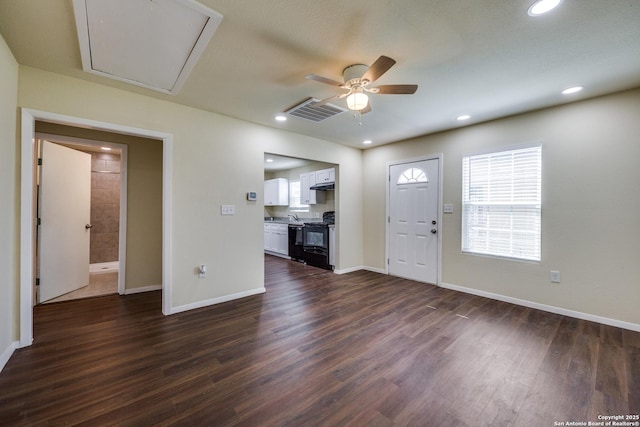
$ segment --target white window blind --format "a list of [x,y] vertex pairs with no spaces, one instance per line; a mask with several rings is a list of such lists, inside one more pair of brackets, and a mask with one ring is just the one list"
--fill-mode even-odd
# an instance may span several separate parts
[[296,212],[309,212],[309,204],[301,204],[301,188],[300,181],[290,181],[289,187],[289,211]]
[[463,186],[462,251],[466,252],[539,261],[541,254],[541,145],[531,147],[463,157]]

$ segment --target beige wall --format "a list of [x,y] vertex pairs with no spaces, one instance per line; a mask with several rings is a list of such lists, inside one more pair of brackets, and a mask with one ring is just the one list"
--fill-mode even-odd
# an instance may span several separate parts
[[19,168],[17,167],[18,155],[16,134],[17,120],[18,65],[3,38],[0,36],[0,199],[2,206],[0,213],[0,358],[18,338],[18,314],[19,310],[18,295],[19,266],[18,237],[19,193],[17,185]]
[[[264,284],[263,249],[263,201],[250,202],[245,199],[248,191],[262,192],[264,173],[264,152],[306,158],[340,165],[341,192],[336,195],[336,205],[343,213],[339,219],[343,226],[338,236],[339,246],[338,265],[343,268],[355,268],[362,265],[362,167],[360,151],[325,141],[254,124],[116,89],[28,67],[20,66],[19,106],[99,121],[169,133],[173,135],[171,214],[172,242],[171,255],[172,307],[179,307],[261,288]],[[235,216],[220,216],[220,204],[233,204],[237,207]],[[208,266],[207,278],[199,280],[196,269],[201,263]]]
[[127,241],[125,290],[162,284],[162,141],[126,135],[43,122],[36,122],[36,132],[123,144],[128,146],[127,167]]
[[[364,265],[384,269],[385,239],[385,162],[439,153],[444,153],[443,177],[444,191],[443,201],[454,205],[454,215],[443,215],[443,244],[442,279],[444,283],[602,317],[640,324],[640,190],[640,168],[637,163],[640,158],[640,89],[624,92],[402,142],[368,150],[364,154],[364,225],[367,232],[364,238]],[[461,254],[461,161],[463,154],[534,141],[542,142],[543,151],[542,259],[540,264]],[[560,270],[562,282],[556,285],[549,281],[549,270]]]

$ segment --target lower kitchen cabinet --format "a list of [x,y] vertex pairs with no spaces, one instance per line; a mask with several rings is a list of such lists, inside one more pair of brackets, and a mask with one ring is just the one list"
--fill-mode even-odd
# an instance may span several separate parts
[[288,257],[288,224],[270,223],[264,223],[264,251],[270,253],[286,257]]

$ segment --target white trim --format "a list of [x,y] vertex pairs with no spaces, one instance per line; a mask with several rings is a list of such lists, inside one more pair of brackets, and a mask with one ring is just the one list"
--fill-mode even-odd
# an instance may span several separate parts
[[385,274],[389,274],[389,251],[390,237],[389,239],[390,225],[388,219],[390,217],[390,190],[391,186],[390,179],[390,169],[392,166],[410,163],[432,160],[438,160],[438,193],[437,222],[437,240],[438,244],[437,255],[437,286],[442,282],[442,242],[443,220],[443,182],[444,154],[441,153],[427,155],[423,157],[411,158],[402,160],[390,161],[386,163],[386,191],[385,198],[386,209],[385,216],[387,219],[385,222],[385,246],[384,269],[375,271]]
[[126,261],[126,245],[127,215],[127,186],[128,145],[124,144],[95,140],[36,132],[36,138],[48,140],[52,142],[66,143],[70,143],[88,146],[105,146],[120,150],[120,197],[119,220],[119,230],[118,277],[118,293],[121,295],[125,293]]
[[265,249],[264,251],[264,255],[265,254],[273,256],[278,257],[285,259],[291,260],[291,257],[287,255]]
[[172,307],[170,314],[174,314],[195,309],[201,308],[226,302],[251,296],[265,293],[266,289],[263,287],[254,289],[211,299],[199,301],[192,303],[176,307]]
[[158,284],[160,285],[152,285],[141,287],[140,287],[125,289],[124,294],[127,295],[154,291],[161,290],[162,288],[162,284]]
[[522,306],[540,310],[557,314],[607,325],[630,330],[640,332],[640,324],[636,324],[576,311],[554,306],[534,302],[475,289],[446,283],[440,283],[441,287],[465,293],[479,296]]
[[30,346],[33,340],[33,294],[32,289],[34,281],[33,254],[34,243],[33,238],[34,208],[33,198],[34,178],[34,151],[35,121],[37,120],[71,126],[119,133],[161,140],[163,144],[163,215],[162,224],[163,234],[162,297],[163,311],[165,315],[170,313],[172,284],[171,279],[171,208],[172,154],[173,136],[168,133],[69,116],[55,113],[21,108],[21,183],[20,254],[20,336],[19,347]]
[[368,271],[383,274],[388,274],[384,269],[373,267],[367,266],[363,266],[362,269]]
[[358,271],[363,269],[363,266],[354,266],[356,267],[352,267],[344,269],[335,269],[333,270],[334,274],[338,274],[339,275],[353,272]]
[[206,17],[206,21],[179,72],[171,88],[162,88],[149,83],[145,83],[94,69],[91,59],[92,54],[89,33],[89,26],[87,12],[86,0],[73,0],[73,7],[83,69],[85,72],[160,92],[166,94],[177,95],[205,50],[210,41],[223,19],[223,15],[205,6],[194,0],[177,0],[193,12],[198,12]]
[[0,372],[3,372],[2,371],[14,352],[19,346],[19,342],[17,341],[13,341],[0,355]]

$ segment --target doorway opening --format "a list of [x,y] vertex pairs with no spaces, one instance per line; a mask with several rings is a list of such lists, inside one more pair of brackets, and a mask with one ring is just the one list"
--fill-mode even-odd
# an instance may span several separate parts
[[[80,132],[84,131],[110,134],[125,138],[130,137],[139,137],[150,141],[154,147],[159,147],[151,158],[143,154],[138,156],[142,163],[139,172],[140,181],[144,183],[149,171],[145,166],[152,160],[160,165],[155,173],[161,185],[157,186],[159,195],[154,196],[159,206],[157,210],[159,221],[158,231],[152,234],[159,259],[157,267],[153,269],[159,283],[152,286],[144,286],[144,282],[135,277],[130,282],[135,283],[137,287],[133,289],[126,289],[125,293],[143,292],[155,289],[162,289],[162,313],[166,315],[172,314],[171,291],[171,253],[172,241],[171,237],[172,171],[172,135],[168,133],[70,116],[48,112],[21,108],[20,221],[20,335],[19,348],[31,345],[33,341],[33,307],[35,303],[33,290],[36,276],[35,261],[35,235],[34,230],[36,207],[36,200],[34,192],[36,169],[34,161],[36,122],[76,129]],[[148,253],[148,242],[135,236],[150,222],[142,215],[137,219],[143,227],[130,226],[126,245],[127,259],[131,251],[143,257]],[[140,197],[134,197],[129,190],[128,198],[129,203],[128,210],[131,215],[132,204],[146,206],[149,201],[147,192],[143,190]],[[125,278],[128,287],[129,276],[137,276],[131,267],[149,268],[144,260],[136,262],[129,262]],[[132,185],[131,165],[129,165],[129,185]],[[129,150],[129,164],[132,158],[131,146]]]
[[[128,146],[124,144],[37,132],[35,142],[39,161],[36,175],[37,207],[36,217],[40,220],[44,216],[46,220],[36,226],[36,277],[35,302],[48,303],[119,293],[124,293],[127,203],[127,177],[126,173]],[[62,184],[62,189],[56,190],[49,182],[42,186],[43,172],[52,173],[50,168],[60,167],[64,173],[80,174],[78,179],[90,183],[89,207],[89,218],[84,226],[83,222],[76,226],[82,248],[74,248],[61,255],[60,228],[65,224],[66,218],[59,219],[58,223],[51,223],[50,212],[43,212],[47,207],[50,211],[61,210],[67,218],[77,215],[79,210],[85,208],[82,199],[68,206],[59,206],[58,198],[68,196],[75,183]],[[54,144],[66,148],[63,158],[43,158],[44,144]],[[75,164],[72,159],[78,155],[90,158],[90,171],[69,171]],[[53,127],[37,122],[36,129]],[[77,269],[76,278],[68,273]],[[71,251],[78,251],[75,257],[71,257]],[[55,206],[45,204],[52,199]],[[56,195],[56,191],[64,191],[63,195]],[[88,244],[88,250],[82,246]],[[56,165],[50,162],[62,163]]]

